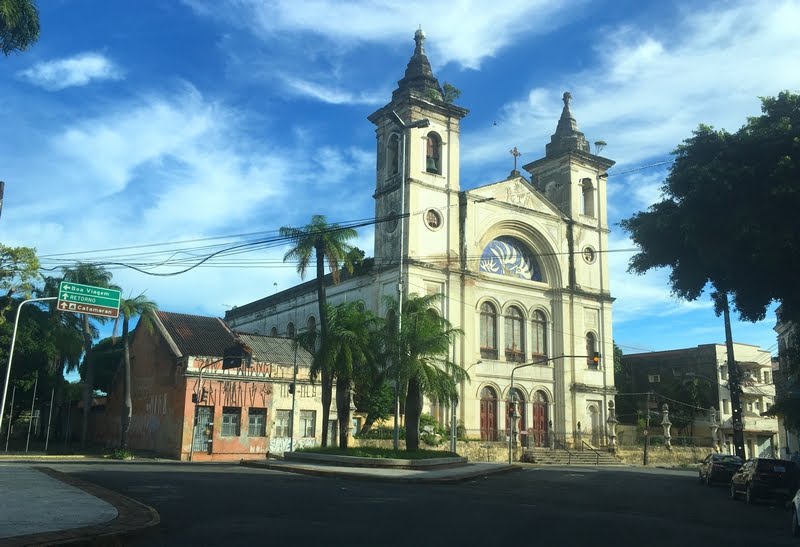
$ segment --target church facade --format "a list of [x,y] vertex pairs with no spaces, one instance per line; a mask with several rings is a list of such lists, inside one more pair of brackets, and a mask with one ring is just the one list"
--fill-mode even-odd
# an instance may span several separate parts
[[[460,123],[469,111],[444,100],[443,91],[424,52],[424,32],[415,33],[416,49],[389,103],[368,116],[376,130],[376,154],[374,267],[369,271],[326,287],[330,303],[358,299],[383,316],[383,295],[443,294],[438,312],[464,333],[451,348],[451,359],[468,371],[470,379],[462,383],[455,415],[469,438],[498,442],[507,439],[513,399],[518,420],[514,428],[527,446],[544,445],[550,435],[572,446],[580,429],[582,439],[596,446],[604,445],[608,404],[614,397],[612,322],[607,255],[608,235],[605,179],[613,161],[592,153],[571,112],[569,92],[564,94],[564,108],[543,158],[523,166],[525,176],[515,168],[507,178],[468,190],[461,190],[459,172]],[[319,322],[313,281],[228,311],[226,321],[237,331],[290,336]],[[425,409],[442,424],[450,424],[454,408],[428,400]],[[596,352],[602,354],[599,363],[592,358]]]

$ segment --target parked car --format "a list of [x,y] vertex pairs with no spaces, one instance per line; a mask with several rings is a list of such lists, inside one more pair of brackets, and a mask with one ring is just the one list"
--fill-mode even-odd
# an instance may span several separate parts
[[800,537],[800,490],[798,490],[791,502],[791,529],[793,537]]
[[728,484],[732,476],[743,466],[743,461],[739,456],[727,454],[719,454],[713,453],[708,455],[705,459],[701,461],[699,469],[699,477],[700,481],[711,487],[715,483],[723,483]]
[[730,497],[735,500],[740,494],[744,494],[747,503],[755,503],[756,499],[767,498],[777,500],[793,498],[797,490],[798,468],[793,462],[785,460],[766,458],[755,458],[746,462],[732,477],[730,484]]

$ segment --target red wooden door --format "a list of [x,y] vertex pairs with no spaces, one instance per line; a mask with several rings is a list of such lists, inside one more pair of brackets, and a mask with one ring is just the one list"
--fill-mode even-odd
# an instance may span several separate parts
[[481,399],[480,417],[481,435],[481,440],[486,441],[497,441],[497,401],[496,396],[489,388],[484,388]]
[[541,447],[546,445],[547,421],[547,404],[545,403],[537,402],[532,405],[533,409],[533,438],[534,446]]

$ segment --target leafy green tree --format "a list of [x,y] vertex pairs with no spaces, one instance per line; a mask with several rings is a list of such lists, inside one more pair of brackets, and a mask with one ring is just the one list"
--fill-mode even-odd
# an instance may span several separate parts
[[[124,354],[124,350],[123,341],[118,337],[111,336],[97,341],[93,346],[92,353],[93,379],[93,393],[101,392],[107,394],[113,389],[114,381],[118,371],[123,362]],[[79,368],[80,375],[84,386],[86,385],[87,363],[85,358]]]
[[7,56],[13,52],[24,51],[39,39],[40,29],[39,16],[36,4],[33,0],[0,0],[0,50]]
[[[80,314],[84,344],[85,381],[84,392],[84,404],[82,421],[81,448],[85,448],[88,430],[88,420],[94,386],[94,374],[92,358],[92,348],[94,336],[89,314]],[[64,281],[94,286],[119,289],[117,286],[111,284],[112,274],[103,267],[88,263],[79,263],[74,267],[64,269]],[[108,319],[101,317],[93,317],[93,322],[104,323]]]
[[39,280],[39,263],[35,249],[26,247],[9,247],[0,244],[0,288],[5,294],[0,296],[0,325],[11,319],[13,322],[13,317],[9,318],[8,312],[12,307],[17,308],[13,298],[20,296],[26,298],[30,296]]
[[[405,389],[405,406],[406,450],[411,451],[419,450],[420,428],[420,421],[425,395],[444,401],[458,400],[457,384],[468,377],[465,370],[449,360],[450,348],[456,337],[462,334],[460,330],[452,327],[448,321],[440,316],[434,308],[443,295],[435,294],[426,296],[411,295],[404,303],[402,309],[402,325],[399,336],[399,370],[395,371]],[[387,296],[386,301],[390,311],[396,316],[398,307],[396,300]],[[387,330],[397,327],[390,320],[387,324]],[[391,337],[397,330],[388,330],[387,339]]]
[[[775,98],[762,98],[762,115],[750,118],[735,134],[702,125],[674,151],[675,159],[663,189],[663,200],[620,223],[641,250],[630,260],[629,271],[641,274],[655,268],[670,268],[670,287],[677,296],[690,300],[696,300],[709,285],[719,297],[730,294],[742,319],[753,321],[763,319],[770,303],[780,301],[787,319],[800,320],[800,286],[796,281],[796,273],[800,267],[800,150],[800,96],[784,91]],[[718,311],[723,298],[714,298]]]
[[453,103],[459,98],[461,94],[461,90],[460,90],[451,84],[446,81],[443,85],[443,91],[442,100],[447,103]]
[[137,327],[141,327],[152,331],[154,315],[158,308],[156,303],[146,298],[143,293],[133,298],[121,299],[119,312],[122,320],[123,362],[124,366],[123,379],[124,388],[123,401],[123,410],[121,418],[121,448],[125,451],[128,447],[129,432],[132,415],[131,376],[131,372],[129,324],[131,319],[135,317],[141,317]]
[[[280,228],[280,235],[288,239],[293,246],[284,254],[284,261],[290,260],[297,261],[297,270],[303,279],[313,257],[316,259],[316,276],[318,307],[320,322],[320,343],[325,344],[328,339],[328,320],[326,312],[325,267],[327,262],[333,282],[338,284],[340,271],[343,267],[352,273],[352,267],[346,258],[352,247],[347,243],[358,235],[353,228],[344,228],[335,223],[328,223],[323,215],[313,215],[311,223],[301,228],[285,226]],[[322,447],[327,446],[329,415],[333,389],[333,372],[325,363],[321,371],[322,397]]]

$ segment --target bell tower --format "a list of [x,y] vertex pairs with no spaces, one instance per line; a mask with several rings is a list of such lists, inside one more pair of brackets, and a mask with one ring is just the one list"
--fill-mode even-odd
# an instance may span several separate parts
[[[377,264],[396,269],[402,256],[411,265],[422,262],[431,262],[438,266],[453,259],[452,254],[458,246],[459,137],[460,121],[469,111],[444,100],[442,89],[432,70],[425,51],[425,33],[420,29],[414,33],[415,48],[397,88],[393,91],[391,101],[367,117],[376,127],[377,153],[376,161],[375,214],[378,221],[375,227],[374,251]],[[408,292],[424,292],[411,287]]]

